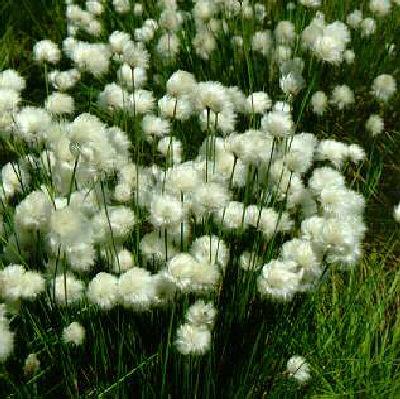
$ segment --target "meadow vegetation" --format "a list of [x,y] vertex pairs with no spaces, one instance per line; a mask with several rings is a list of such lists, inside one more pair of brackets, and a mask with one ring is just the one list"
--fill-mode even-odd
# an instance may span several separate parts
[[400,398],[399,256],[400,252],[400,113],[400,2],[396,0],[345,1],[325,0],[273,1],[229,0],[91,0],[4,0],[0,5],[0,163],[0,397],[21,398],[394,398]]

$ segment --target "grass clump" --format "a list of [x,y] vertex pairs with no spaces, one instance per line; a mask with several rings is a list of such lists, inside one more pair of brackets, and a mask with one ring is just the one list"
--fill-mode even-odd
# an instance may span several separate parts
[[79,2],[4,3],[0,71],[1,210],[0,331],[0,391],[4,397],[74,397],[319,398],[337,397],[394,398],[399,397],[398,228],[392,214],[399,195],[392,188],[399,174],[396,162],[399,61],[397,42],[399,7],[386,1],[342,2],[257,3],[253,2],[187,1],[134,2],[115,0]]

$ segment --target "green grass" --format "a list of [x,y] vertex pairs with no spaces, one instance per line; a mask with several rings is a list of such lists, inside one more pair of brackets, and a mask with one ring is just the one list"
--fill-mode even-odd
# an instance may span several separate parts
[[[211,352],[200,358],[182,358],[172,344],[173,336],[193,298],[189,296],[167,309],[157,309],[143,316],[117,309],[104,313],[87,303],[82,307],[65,309],[54,306],[49,297],[25,305],[11,323],[12,329],[17,332],[14,356],[4,365],[0,365],[0,397],[25,398],[81,397],[118,398],[235,398],[400,398],[400,272],[398,268],[400,249],[400,230],[392,219],[393,207],[400,198],[400,169],[397,159],[400,148],[399,125],[400,96],[399,91],[388,107],[382,108],[366,96],[373,78],[380,73],[391,73],[400,81],[400,52],[393,58],[388,57],[380,40],[397,43],[400,30],[400,11],[396,10],[386,22],[378,23],[378,32],[367,44],[355,37],[356,64],[343,69],[321,68],[314,64],[307,65],[305,79],[317,88],[328,91],[336,80],[356,88],[357,103],[348,115],[332,110],[324,119],[318,119],[300,102],[294,105],[300,122],[297,130],[314,132],[320,137],[328,137],[363,144],[368,154],[368,159],[361,169],[350,171],[352,182],[368,199],[366,218],[368,229],[365,257],[355,269],[347,272],[331,269],[315,291],[307,295],[299,295],[288,304],[266,302],[251,294],[243,297],[243,284],[254,287],[256,275],[238,270],[233,250],[226,280],[230,282],[220,297],[219,312]],[[30,51],[36,40],[48,38],[61,42],[65,28],[62,1],[21,1],[6,1],[0,7],[0,69],[15,68],[28,78],[29,91],[24,96],[33,104],[44,100],[42,70],[31,63]],[[222,47],[209,64],[183,57],[179,61],[180,68],[194,71],[199,79],[217,80],[249,89],[277,92],[276,83],[265,81],[264,64],[251,55],[236,58]],[[307,385],[300,387],[285,375],[286,362],[292,354],[304,355],[311,367],[312,378]],[[86,328],[86,346],[79,348],[67,346],[58,339],[64,326],[74,320],[80,321]],[[88,103],[101,89],[105,81],[86,81],[77,88],[78,111],[88,111]],[[364,128],[366,117],[374,111],[385,117],[386,133],[375,139],[369,138]],[[359,3],[354,1],[336,2],[332,0],[323,5],[328,19],[341,18]],[[41,369],[33,378],[24,377],[22,370],[24,360],[31,351],[39,354]],[[272,20],[288,18],[292,15],[283,8],[270,4]],[[166,66],[154,91],[158,94],[163,89],[165,81],[176,67]],[[1,165],[16,155],[2,140],[0,151]],[[298,29],[311,19],[313,12],[305,11],[294,21]],[[115,16],[106,22],[115,29],[122,23]],[[233,58],[234,69],[220,68]],[[194,137],[193,149],[204,138]],[[184,128],[178,127],[177,135],[185,136]],[[113,122],[113,116],[102,115],[109,123]],[[198,124],[192,123],[192,132],[198,131]],[[251,33],[251,26],[245,26],[245,34]]]

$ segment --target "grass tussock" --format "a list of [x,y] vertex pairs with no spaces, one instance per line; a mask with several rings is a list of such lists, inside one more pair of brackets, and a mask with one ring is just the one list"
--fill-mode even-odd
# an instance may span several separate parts
[[400,398],[400,335],[399,302],[400,210],[393,212],[399,202],[400,96],[400,7],[397,1],[327,1],[272,2],[238,1],[51,1],[5,0],[0,6],[0,223],[0,397],[19,398],[353,398]]

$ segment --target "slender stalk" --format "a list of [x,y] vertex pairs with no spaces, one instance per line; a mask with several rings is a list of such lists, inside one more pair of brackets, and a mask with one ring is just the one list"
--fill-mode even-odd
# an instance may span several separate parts
[[206,110],[207,114],[207,119],[206,138],[206,164],[205,177],[205,181],[207,184],[208,174],[208,168],[209,150],[209,143],[210,125],[210,109],[208,106]]

